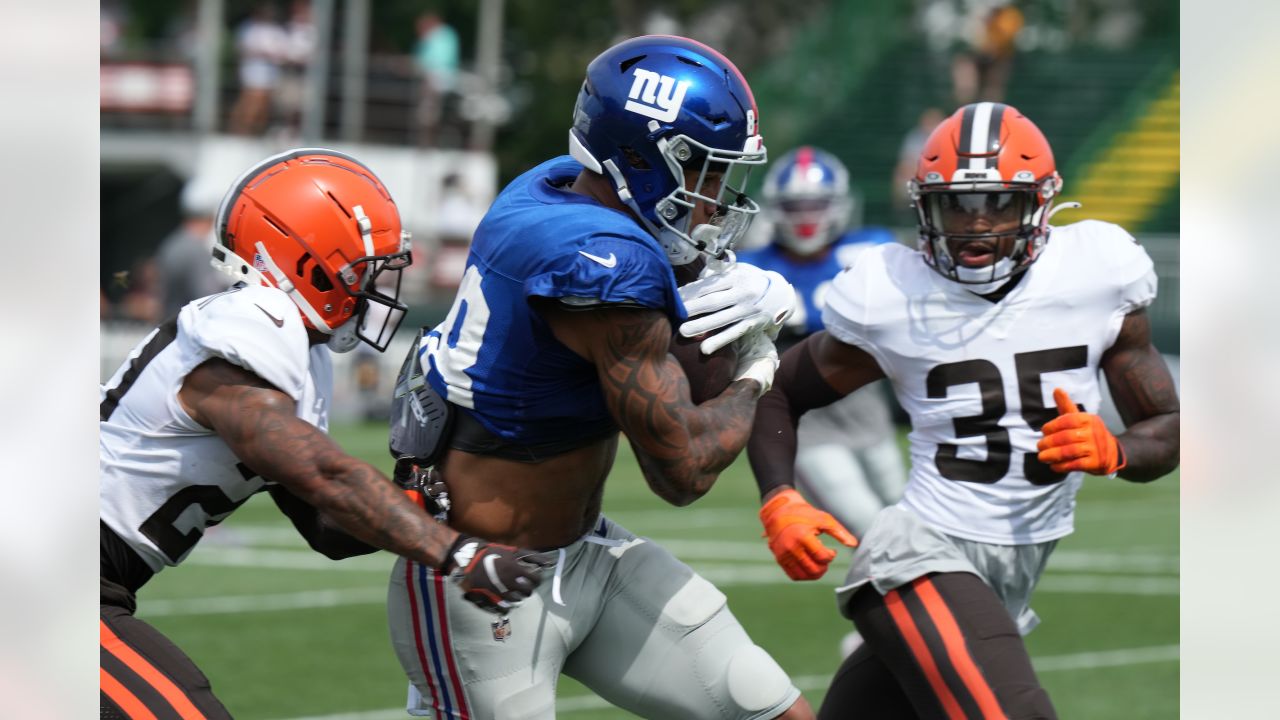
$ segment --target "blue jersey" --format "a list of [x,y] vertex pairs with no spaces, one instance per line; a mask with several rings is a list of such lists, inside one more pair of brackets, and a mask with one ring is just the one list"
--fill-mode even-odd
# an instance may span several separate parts
[[766,270],[775,270],[791,283],[801,299],[801,303],[786,323],[785,331],[793,340],[809,335],[823,328],[821,315],[826,293],[836,275],[851,264],[855,256],[864,249],[873,245],[895,242],[895,236],[887,228],[867,227],[842,234],[830,247],[830,251],[820,258],[798,261],[787,255],[775,244],[740,253],[738,259]]
[[558,298],[571,307],[610,302],[660,310],[676,325],[686,317],[671,266],[661,245],[631,216],[566,189],[583,167],[565,155],[539,165],[511,182],[499,195],[474,233],[466,268],[453,305],[446,319],[425,336],[419,350],[429,383],[449,401],[469,411],[490,432],[510,443],[532,445],[598,436],[616,426],[606,406],[595,367],[557,340],[545,320],[528,303],[533,297]]

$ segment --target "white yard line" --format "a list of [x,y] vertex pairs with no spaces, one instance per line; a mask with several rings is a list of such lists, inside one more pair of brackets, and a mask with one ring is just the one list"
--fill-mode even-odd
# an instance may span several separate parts
[[1035,589],[1035,594],[1104,594],[1158,596],[1176,596],[1180,594],[1180,580],[1175,577],[1149,577],[1055,574],[1051,572],[1043,577]]
[[[1165,645],[1067,654],[1034,658],[1033,663],[1038,672],[1055,672],[1127,666],[1141,664],[1178,661],[1180,656],[1179,645]],[[402,708],[389,708],[362,712],[300,717],[290,720],[396,720],[409,717]],[[612,705],[595,695],[577,695],[557,699],[556,714],[590,710],[607,709]],[[829,675],[794,676],[792,680],[800,690],[816,690],[826,688],[831,680]]]
[[282,611],[386,603],[387,590],[384,586],[375,588],[367,587],[317,590],[287,593],[201,597],[185,599],[161,599],[151,600],[144,598],[139,601],[138,615],[143,619],[161,616],[180,616]]
[[1137,574],[1178,574],[1180,563],[1179,555],[1157,552],[1131,552],[1127,551],[1111,552],[1080,550],[1057,550],[1051,555],[1048,566],[1049,571],[1127,572]]
[[238,567],[273,570],[301,570],[335,572],[349,572],[353,571],[389,573],[395,557],[384,552],[337,561],[331,560],[309,549],[265,549],[250,547],[231,547],[211,545],[207,547],[200,547],[185,560],[184,564],[220,567]]
[[[225,540],[200,546],[185,562],[195,565],[298,570],[387,572],[393,561],[390,555],[382,553],[335,562],[307,548],[262,547],[230,545]],[[1080,550],[1059,550],[1050,558],[1049,571],[1123,572],[1142,575],[1177,574],[1179,567],[1178,555],[1153,552],[1111,552]],[[772,563],[772,557],[763,541],[703,540],[656,538],[655,541],[683,560],[748,561],[763,564]],[[266,528],[256,528],[242,537],[261,541],[276,537],[276,533]]]
[[[382,603],[386,597],[386,587],[381,586],[315,590],[284,593],[256,594],[186,598],[142,598],[139,603],[139,616],[143,618],[163,616],[182,616],[287,611]],[[1128,576],[1048,573],[1036,589],[1037,594],[1100,594],[1146,596],[1179,596],[1179,579],[1175,577]],[[694,568],[707,580],[720,587],[785,584],[790,582],[774,564],[743,564],[711,565],[695,564]],[[833,588],[841,583],[843,573],[829,573],[818,584]]]

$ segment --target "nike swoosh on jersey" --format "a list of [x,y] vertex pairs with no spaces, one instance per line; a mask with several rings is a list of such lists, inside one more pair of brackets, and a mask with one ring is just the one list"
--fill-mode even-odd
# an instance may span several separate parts
[[614,253],[611,252],[607,259],[580,250],[579,253],[585,257],[598,263],[607,268],[611,268],[615,267],[617,263],[617,259]]
[[259,305],[255,303],[255,307],[262,311],[278,328],[282,327],[284,323],[283,319],[277,318],[271,314]]

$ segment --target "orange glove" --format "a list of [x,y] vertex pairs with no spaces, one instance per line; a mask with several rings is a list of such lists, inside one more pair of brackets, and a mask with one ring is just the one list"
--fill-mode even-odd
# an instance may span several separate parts
[[1043,438],[1037,444],[1039,461],[1048,465],[1056,472],[1063,473],[1079,470],[1095,475],[1110,475],[1125,467],[1126,461],[1123,448],[1098,415],[1081,412],[1063,389],[1054,388],[1054,398],[1060,415],[1048,422],[1042,428]]
[[768,537],[768,544],[778,563],[792,580],[815,580],[822,577],[831,561],[837,556],[837,552],[824,546],[818,538],[821,533],[827,533],[846,546],[856,547],[859,541],[829,513],[814,508],[794,489],[786,488],[772,497],[760,510],[760,517],[765,529],[764,537]]

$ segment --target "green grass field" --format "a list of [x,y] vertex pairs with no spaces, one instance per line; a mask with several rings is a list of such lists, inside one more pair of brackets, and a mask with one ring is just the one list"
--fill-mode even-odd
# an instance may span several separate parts
[[[245,719],[369,720],[402,717],[407,682],[390,648],[383,611],[387,573],[394,558],[386,553],[335,563],[311,552],[265,495],[251,500],[205,538],[180,569],[164,571],[140,591],[138,616],[154,624],[186,651],[209,676],[215,690],[235,717]],[[1146,486],[1090,477],[1080,495],[1076,534],[1061,542],[1033,602],[1044,623],[1027,640],[1042,679],[1063,718],[1177,718],[1179,602],[1178,483],[1176,475]],[[755,641],[773,654],[817,708],[838,661],[837,641],[851,626],[836,612],[832,590],[843,575],[842,567],[815,584],[787,581],[760,538],[755,487],[743,457],[721,477],[713,491],[689,508],[668,507],[648,490],[629,452],[623,449],[606,491],[605,512],[628,529],[659,541],[726,592],[732,609]],[[575,720],[633,717],[604,703],[582,686],[564,677],[559,687],[558,715]],[[383,426],[335,427],[334,436],[350,451],[388,468]]]

